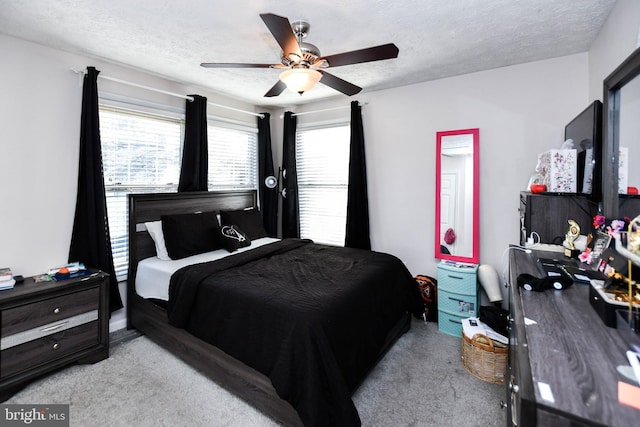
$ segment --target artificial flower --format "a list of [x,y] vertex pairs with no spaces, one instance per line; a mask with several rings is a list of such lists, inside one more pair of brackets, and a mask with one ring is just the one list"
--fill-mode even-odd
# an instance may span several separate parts
[[624,230],[625,226],[625,221],[619,220],[612,220],[611,225],[607,227],[607,233],[614,238],[618,237],[619,233]]
[[593,218],[593,226],[596,231],[601,231],[605,232],[614,238],[618,236],[620,232],[625,230],[626,226],[628,223],[629,219],[625,217],[623,220],[612,220],[610,225],[606,225],[606,217],[602,215],[595,215]]
[[583,252],[578,256],[581,262],[588,264],[591,264],[592,260],[592,253],[591,248],[589,248],[587,247],[584,252]]

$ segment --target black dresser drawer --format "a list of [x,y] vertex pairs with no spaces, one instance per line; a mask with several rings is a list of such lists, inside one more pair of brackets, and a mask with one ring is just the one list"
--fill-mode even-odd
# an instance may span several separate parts
[[99,321],[95,321],[56,333],[6,349],[0,352],[0,378],[5,378],[25,370],[25,368],[31,369],[38,366],[75,353],[84,349],[99,344]]
[[94,363],[109,357],[109,288],[108,275],[100,271],[92,270],[88,276],[56,281],[35,282],[34,277],[28,277],[11,289],[0,291],[0,402],[5,401],[21,388],[33,379],[74,363]]
[[51,298],[29,304],[2,310],[1,329],[0,333],[2,337],[6,337],[16,333],[54,322],[80,314],[99,309],[100,293],[100,289],[96,287],[94,288],[80,291],[61,296]]

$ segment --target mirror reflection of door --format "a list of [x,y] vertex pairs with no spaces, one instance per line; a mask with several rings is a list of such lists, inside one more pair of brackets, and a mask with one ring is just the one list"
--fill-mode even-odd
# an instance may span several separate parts
[[456,241],[454,240],[452,244],[447,244],[445,240],[446,231],[450,229],[455,231],[456,227],[456,213],[457,185],[457,174],[444,172],[444,168],[441,177],[441,205],[440,228],[440,239],[441,245],[445,247],[450,254],[456,253]]

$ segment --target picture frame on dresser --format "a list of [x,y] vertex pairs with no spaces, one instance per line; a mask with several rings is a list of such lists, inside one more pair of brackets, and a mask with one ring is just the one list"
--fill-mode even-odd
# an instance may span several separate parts
[[593,247],[592,256],[593,260],[599,258],[603,251],[608,248],[611,242],[612,238],[610,234],[600,231],[598,231],[596,235]]

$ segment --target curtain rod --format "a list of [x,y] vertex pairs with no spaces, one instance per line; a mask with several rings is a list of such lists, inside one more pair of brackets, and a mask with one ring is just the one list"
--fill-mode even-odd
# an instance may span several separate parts
[[257,113],[239,109],[237,108],[209,102],[206,103],[211,106],[219,107],[235,111],[248,114],[253,115],[257,117],[263,118],[266,116],[265,115],[261,113]]
[[[98,77],[107,80],[139,88],[180,98],[185,99],[189,101],[193,101],[195,99],[193,97],[176,93],[163,90],[127,81],[105,75],[99,74]],[[257,113],[223,105],[214,103],[208,101],[207,104],[216,107],[218,107],[256,116],[264,119],[264,114]],[[73,72],[84,75],[87,72],[84,70],[78,70],[72,69]]]
[[[343,106],[324,109],[311,111],[296,113],[292,114],[292,117],[323,112],[338,110],[344,109],[351,108],[349,104],[348,106]],[[360,104],[360,106],[366,105],[369,103],[367,102],[363,103],[365,104]],[[284,114],[283,114],[279,117],[282,119],[284,118]]]

